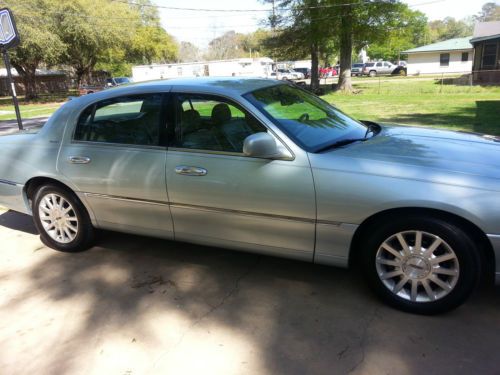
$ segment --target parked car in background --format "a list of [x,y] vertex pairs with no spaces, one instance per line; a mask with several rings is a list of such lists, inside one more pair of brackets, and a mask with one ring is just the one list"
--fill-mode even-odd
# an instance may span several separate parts
[[276,74],[277,79],[286,80],[295,80],[304,79],[304,74],[300,72],[296,71],[292,69],[279,69],[276,71],[277,75]]
[[397,66],[393,71],[391,74],[394,75],[406,76],[407,74],[407,67],[405,66]]
[[319,74],[320,72],[320,78],[324,78],[333,77],[337,75],[338,75],[338,71],[333,67],[323,67],[325,68],[320,68]]
[[106,79],[106,85],[109,87],[113,87],[125,84],[132,83],[132,81],[130,78],[126,77],[114,77]]
[[103,85],[80,85],[78,89],[79,93],[80,96],[85,95],[91,94],[97,92],[104,90],[106,87]]
[[307,79],[311,77],[311,69],[309,68],[295,68],[293,69],[295,72],[299,72],[303,74],[305,79]]
[[364,63],[356,63],[352,65],[351,70],[351,76],[360,76],[364,73],[363,72]]
[[365,63],[362,71],[364,76],[365,75],[373,77],[379,75],[389,75],[393,73],[393,72],[397,67],[397,66],[387,61],[381,61],[377,62],[373,62]]
[[74,252],[87,249],[94,244],[96,229],[112,230],[240,250],[341,267],[360,266],[370,286],[386,302],[402,310],[426,314],[445,312],[463,303],[474,290],[482,275],[500,280],[500,137],[415,127],[391,126],[353,119],[330,104],[289,82],[224,77],[163,80],[119,87],[70,100],[57,110],[39,132],[0,136],[0,206],[32,215],[43,243],[59,251]]

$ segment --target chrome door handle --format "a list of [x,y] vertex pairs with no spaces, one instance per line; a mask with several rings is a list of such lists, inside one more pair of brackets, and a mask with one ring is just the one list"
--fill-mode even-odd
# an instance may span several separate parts
[[180,165],[182,166],[177,166],[174,171],[178,174],[192,176],[204,176],[207,174],[207,170],[203,168],[199,167],[191,166]]
[[68,158],[69,162],[75,164],[86,164],[90,163],[91,159],[89,157],[79,156],[71,156],[69,157]]

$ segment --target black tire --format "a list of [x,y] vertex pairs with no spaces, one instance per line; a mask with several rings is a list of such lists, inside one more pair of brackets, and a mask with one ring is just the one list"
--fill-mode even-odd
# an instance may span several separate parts
[[[395,217],[374,228],[369,237],[364,241],[362,259],[363,272],[368,284],[379,297],[393,307],[408,312],[429,315],[441,313],[454,309],[464,303],[477,286],[480,278],[481,270],[480,256],[478,250],[469,236],[457,225],[439,218],[416,215],[404,217]],[[456,257],[452,262],[458,262],[458,276],[442,276],[456,279],[446,285],[454,285],[451,290],[443,293],[449,293],[432,301],[413,301],[409,299],[410,292],[402,289],[400,293],[408,293],[406,299],[396,294],[386,286],[380,277],[376,259],[378,250],[385,241],[398,233],[404,232],[411,233],[411,231],[419,231],[439,237],[445,244],[440,246],[448,245]],[[419,285],[419,295],[429,295],[418,277],[416,284]],[[394,285],[405,277],[410,267],[406,266],[405,273],[394,277]],[[410,289],[413,282],[410,278],[409,284],[404,285]],[[396,270],[404,270],[405,266],[392,268]],[[430,285],[437,286],[431,281]],[[412,263],[405,260],[406,264]],[[426,246],[430,247],[430,241]],[[433,269],[431,264],[429,269]]]
[[372,77],[373,77],[377,76],[377,72],[373,70],[369,72],[369,76]]
[[[91,222],[88,212],[76,195],[72,192],[66,189],[56,185],[50,184],[42,186],[35,192],[33,202],[32,212],[35,225],[40,234],[41,241],[47,246],[53,249],[64,252],[77,252],[86,250],[92,246],[95,238],[95,230]],[[77,230],[74,239],[69,242],[65,243],[60,242],[51,237],[45,229],[40,218],[39,209],[42,199],[49,194],[55,194],[65,199],[72,207],[71,214],[77,217]]]

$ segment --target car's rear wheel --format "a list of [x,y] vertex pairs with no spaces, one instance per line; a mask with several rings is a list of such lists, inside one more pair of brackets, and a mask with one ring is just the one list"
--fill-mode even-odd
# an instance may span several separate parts
[[75,252],[85,250],[92,246],[95,235],[95,231],[85,208],[75,194],[57,185],[46,185],[39,188],[34,195],[32,211],[35,225],[39,232],[43,243],[52,248],[60,251],[71,252]]
[[475,244],[466,233],[458,226],[438,218],[428,218],[413,216],[390,221],[378,227],[365,243],[365,253],[363,259],[364,271],[370,285],[381,298],[394,307],[405,311],[422,314],[436,314],[456,308],[466,300],[477,285],[480,274],[480,259]]
[[375,77],[377,74],[377,72],[373,70],[369,72],[369,76],[371,77]]

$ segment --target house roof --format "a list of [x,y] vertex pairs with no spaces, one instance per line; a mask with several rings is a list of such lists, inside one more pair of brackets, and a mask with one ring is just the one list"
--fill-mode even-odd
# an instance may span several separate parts
[[443,41],[427,45],[422,46],[404,51],[401,53],[407,53],[432,52],[444,51],[455,50],[468,50],[474,48],[470,42],[471,37],[465,37],[463,38],[456,38]]
[[471,40],[472,43],[480,41],[485,40],[500,38],[500,21],[494,21],[492,22],[481,22],[476,24],[474,28],[473,38]]

